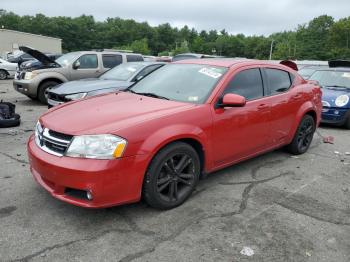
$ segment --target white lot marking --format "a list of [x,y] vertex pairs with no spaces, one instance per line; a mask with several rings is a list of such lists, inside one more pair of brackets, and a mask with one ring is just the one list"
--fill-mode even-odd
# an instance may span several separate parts
[[249,247],[245,246],[240,252],[240,254],[247,256],[253,256],[254,254],[254,250]]

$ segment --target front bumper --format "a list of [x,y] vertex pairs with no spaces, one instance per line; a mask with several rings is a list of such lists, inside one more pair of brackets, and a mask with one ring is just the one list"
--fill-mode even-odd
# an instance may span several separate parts
[[332,108],[323,108],[322,114],[321,123],[324,123],[338,125],[340,126],[345,124],[345,123],[349,116],[350,118],[350,109],[336,108],[330,107]]
[[37,84],[31,80],[25,80],[21,79],[21,80],[14,79],[13,82],[13,86],[15,90],[25,95],[35,97],[37,96]]
[[[101,208],[139,201],[140,197],[144,174],[147,166],[148,160],[146,155],[140,155],[111,160],[84,159],[67,157],[59,157],[46,153],[36,145],[32,135],[28,142],[28,153],[30,165],[30,169],[36,181],[42,186],[54,197],[71,204],[88,208]],[[93,199],[81,198],[70,195],[70,189],[84,191],[88,191],[92,193]]]

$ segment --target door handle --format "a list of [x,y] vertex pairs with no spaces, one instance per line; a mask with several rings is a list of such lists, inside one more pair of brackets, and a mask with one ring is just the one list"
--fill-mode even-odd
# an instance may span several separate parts
[[268,104],[262,104],[258,105],[258,110],[261,110],[269,108]]

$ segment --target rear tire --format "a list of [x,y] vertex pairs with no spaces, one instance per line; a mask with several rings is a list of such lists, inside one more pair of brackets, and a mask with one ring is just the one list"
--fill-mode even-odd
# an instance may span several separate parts
[[46,104],[47,104],[47,100],[46,91],[47,89],[52,87],[58,85],[59,83],[55,81],[47,81],[43,83],[39,86],[38,93],[38,98],[41,103]]
[[1,69],[0,72],[0,80],[4,80],[7,79],[8,74],[7,71]]
[[188,199],[198,182],[200,173],[200,161],[197,152],[188,144],[181,142],[175,142],[161,149],[152,160],[145,175],[143,186],[143,199],[151,206],[158,209],[170,209],[178,206]]
[[302,119],[298,127],[294,137],[291,143],[287,146],[287,150],[292,154],[297,155],[305,153],[307,151],[311,144],[316,127],[315,121],[312,116],[308,115],[305,115]]

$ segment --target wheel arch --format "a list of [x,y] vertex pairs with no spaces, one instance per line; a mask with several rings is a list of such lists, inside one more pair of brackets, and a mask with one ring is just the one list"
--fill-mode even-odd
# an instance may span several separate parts
[[290,143],[293,139],[301,120],[305,115],[309,115],[312,116],[315,122],[316,127],[317,127],[320,121],[320,119],[318,119],[317,111],[314,106],[310,101],[309,101],[305,103],[300,107],[295,119],[295,120],[288,138],[288,143]]

